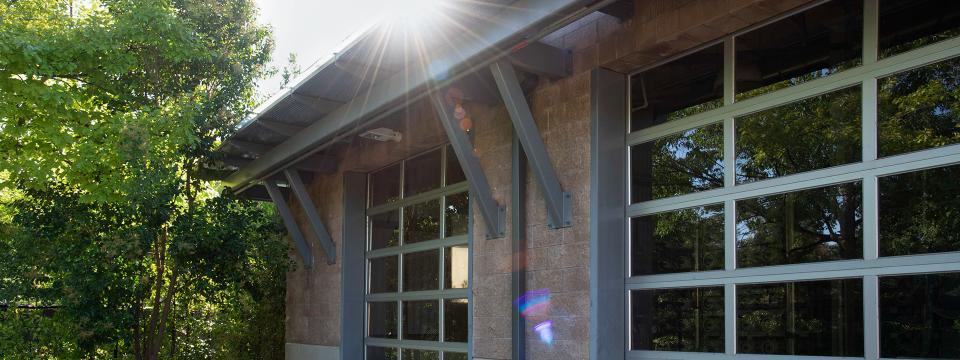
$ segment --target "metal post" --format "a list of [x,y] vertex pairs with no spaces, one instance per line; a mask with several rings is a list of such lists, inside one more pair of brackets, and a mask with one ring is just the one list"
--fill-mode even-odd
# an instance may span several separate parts
[[519,83],[515,70],[508,60],[502,60],[492,63],[490,68],[511,119],[515,132],[519,139],[524,151],[528,158],[533,172],[541,187],[545,200],[551,228],[560,228],[572,226],[571,197],[569,193],[563,191],[540,134]]
[[313,262],[313,257],[311,251],[290,210],[286,201],[276,183],[272,180],[268,180],[264,183],[269,195],[272,200],[284,223],[286,228],[307,268],[312,268]]
[[590,359],[623,359],[628,346],[627,305],[627,293],[624,278],[626,274],[629,256],[626,245],[628,237],[625,215],[627,166],[625,139],[627,112],[627,79],[625,75],[602,69],[595,69],[591,75],[591,131],[590,240],[590,300],[592,305],[590,311]]
[[512,200],[511,204],[512,222],[512,267],[511,280],[512,298],[515,299],[512,308],[512,360],[525,360],[525,321],[521,315],[519,307],[516,300],[521,298],[526,290],[525,271],[526,259],[525,254],[526,246],[525,227],[526,229],[525,209],[526,193],[525,189],[526,175],[526,160],[517,135],[515,131],[512,148]]

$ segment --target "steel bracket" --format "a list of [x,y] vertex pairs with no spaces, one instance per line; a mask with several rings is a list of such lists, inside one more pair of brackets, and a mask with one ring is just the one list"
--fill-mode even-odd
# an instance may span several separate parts
[[275,181],[271,180],[266,180],[264,184],[271,199],[278,211],[290,236],[294,243],[296,248],[307,268],[312,268],[313,262],[313,256],[309,246],[295,220],[283,195]]
[[334,264],[336,260],[336,252],[334,244],[316,209],[315,205],[305,187],[297,170],[288,168],[283,170],[283,172],[287,179],[290,187],[305,213],[309,223],[325,254],[328,264]]
[[450,141],[455,154],[468,181],[471,195],[476,200],[481,213],[486,223],[487,230],[486,239],[505,237],[506,212],[504,207],[496,202],[492,195],[492,191],[480,165],[479,160],[473,150],[473,146],[465,131],[461,129],[456,119],[438,91],[433,91],[430,96],[436,112]]
[[552,229],[572,227],[572,196],[562,188],[548,154],[541,136],[520,85],[514,68],[509,61],[501,60],[491,64],[490,68],[504,102],[515,131],[519,139],[525,154],[543,193],[547,209],[549,227]]

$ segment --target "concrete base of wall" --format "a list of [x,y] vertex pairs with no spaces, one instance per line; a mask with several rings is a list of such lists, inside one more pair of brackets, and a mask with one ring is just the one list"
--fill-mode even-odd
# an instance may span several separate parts
[[340,360],[340,352],[339,347],[337,347],[291,343],[286,343],[285,350],[285,360]]

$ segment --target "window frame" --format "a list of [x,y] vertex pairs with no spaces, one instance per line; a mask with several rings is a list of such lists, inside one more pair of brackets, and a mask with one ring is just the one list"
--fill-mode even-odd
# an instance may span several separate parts
[[[467,204],[467,233],[446,237],[446,197],[470,191],[466,180],[453,184],[447,184],[447,158],[452,155],[447,143],[420,152],[367,173],[367,184],[364,207],[364,268],[365,272],[363,288],[364,298],[363,314],[364,358],[369,347],[393,348],[400,359],[404,349],[436,351],[440,360],[444,358],[446,352],[471,354],[472,315],[473,303],[472,288],[473,284],[472,233],[472,197]],[[403,258],[405,254],[434,250],[438,251],[438,290],[431,290],[403,292],[404,265]],[[437,303],[438,335],[437,341],[404,339],[403,305],[406,301],[433,300]],[[404,244],[404,208],[434,200],[439,201],[439,230],[437,238],[410,244]],[[441,151],[439,171],[441,179],[440,187],[421,192],[405,198],[405,183],[406,162],[434,151]],[[397,308],[397,339],[368,337],[371,302],[393,302]],[[467,299],[468,329],[467,343],[445,342],[445,299]],[[444,289],[445,276],[444,255],[446,247],[466,246],[468,250],[468,280],[466,288]],[[398,200],[371,206],[371,179],[378,171],[398,164],[401,166]],[[381,248],[372,250],[372,224],[369,217],[391,211],[398,211],[400,237],[398,246]],[[370,259],[397,256],[397,292],[370,293],[371,282]]]
[[[627,301],[625,305],[626,359],[684,358],[689,359],[765,358],[797,358],[786,355],[737,354],[737,336],[736,289],[738,285],[838,279],[862,279],[864,318],[864,358],[877,359],[880,355],[880,335],[878,277],[960,272],[959,251],[887,257],[879,257],[878,208],[878,177],[960,164],[960,143],[878,158],[878,79],[960,56],[960,36],[879,59],[878,39],[879,0],[863,0],[863,38],[861,64],[828,76],[742,100],[737,101],[734,78],[736,37],[831,1],[819,0],[645,67],[627,75],[630,77],[717,44],[723,44],[723,106],[683,118],[630,132],[632,81],[627,81],[626,131],[624,149],[626,153],[626,183],[631,184],[631,147],[708,125],[723,124],[723,144],[724,186],[716,189],[633,203],[631,186],[626,186],[624,201],[625,250],[624,288]],[[863,259],[742,268],[737,268],[736,245],[736,201],[745,199],[799,191],[855,181],[862,182],[863,235]],[[747,115],[854,86],[861,86],[861,161],[758,181],[736,184],[736,156],[734,119]],[[714,353],[633,350],[631,291],[724,286],[724,352]],[[724,266],[723,270],[632,276],[632,236],[630,223],[633,218],[715,204],[724,204]],[[842,359],[850,357],[821,356],[817,359]]]

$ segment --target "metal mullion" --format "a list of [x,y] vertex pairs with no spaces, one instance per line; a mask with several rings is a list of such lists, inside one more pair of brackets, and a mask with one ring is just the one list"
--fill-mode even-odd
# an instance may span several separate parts
[[733,104],[735,101],[735,47],[734,36],[727,36],[723,42],[723,102],[725,106]]
[[380,293],[366,294],[367,302],[405,301],[435,300],[440,299],[459,299],[466,298],[469,292],[468,289],[447,289],[445,290],[428,290],[407,292],[391,293]]
[[736,323],[737,319],[736,312],[736,284],[724,284],[724,332],[725,354],[730,355],[736,354]]
[[436,249],[441,249],[445,247],[464,245],[468,244],[469,238],[465,235],[458,235],[447,238],[430,240],[407,245],[379,249],[368,251],[366,255],[367,259],[372,259],[408,253],[424,251]]
[[862,60],[863,64],[870,64],[878,61],[878,37],[879,7],[878,0],[864,0],[863,29]]
[[627,135],[627,145],[631,146],[707,125],[720,122],[729,117],[738,117],[788,104],[793,102],[860,84],[864,78],[886,76],[944,60],[960,55],[960,37],[958,37],[899,54],[873,63],[867,64],[781,90],[741,101],[733,104],[690,116],[686,118],[657,125],[641,130],[632,132]]
[[431,190],[398,200],[394,202],[375,206],[367,209],[367,215],[370,216],[391,211],[403,207],[420,203],[450,195],[468,191],[469,187],[468,182],[463,182],[456,184]]
[[399,347],[409,349],[436,351],[467,352],[468,344],[469,343],[447,342],[416,340],[402,340],[382,338],[374,338],[368,337],[364,340],[369,346],[388,347]]
[[734,200],[726,200],[724,203],[724,267],[725,271],[732,271],[736,270],[736,205]]
[[956,261],[960,252],[888,257],[872,260],[845,260],[814,263],[783,265],[750,268],[731,271],[720,270],[700,272],[654,275],[627,278],[626,287],[631,290],[636,290],[714,286],[724,284],[748,284],[854,278],[872,275],[883,276],[960,271],[960,262]]
[[863,278],[863,283],[862,287],[863,291],[864,331],[864,354],[866,359],[878,359],[880,355],[879,343],[880,333],[879,308],[878,276],[874,275],[868,275]]
[[783,355],[751,354],[741,354],[709,353],[687,352],[663,351],[632,350],[627,352],[626,358],[632,360],[671,360],[675,359],[704,360],[741,360],[745,359],[752,360],[776,360],[780,359],[787,360],[794,360],[798,359],[809,360],[863,360],[863,357],[844,357],[822,356],[805,356]]
[[837,166],[739,185],[733,188],[722,188],[668,198],[630,204],[627,209],[628,218],[716,203],[731,199],[735,200],[820,187],[860,180],[867,176],[886,176],[895,174],[945,166],[960,163],[960,143],[936,148],[888,157],[870,161]]

